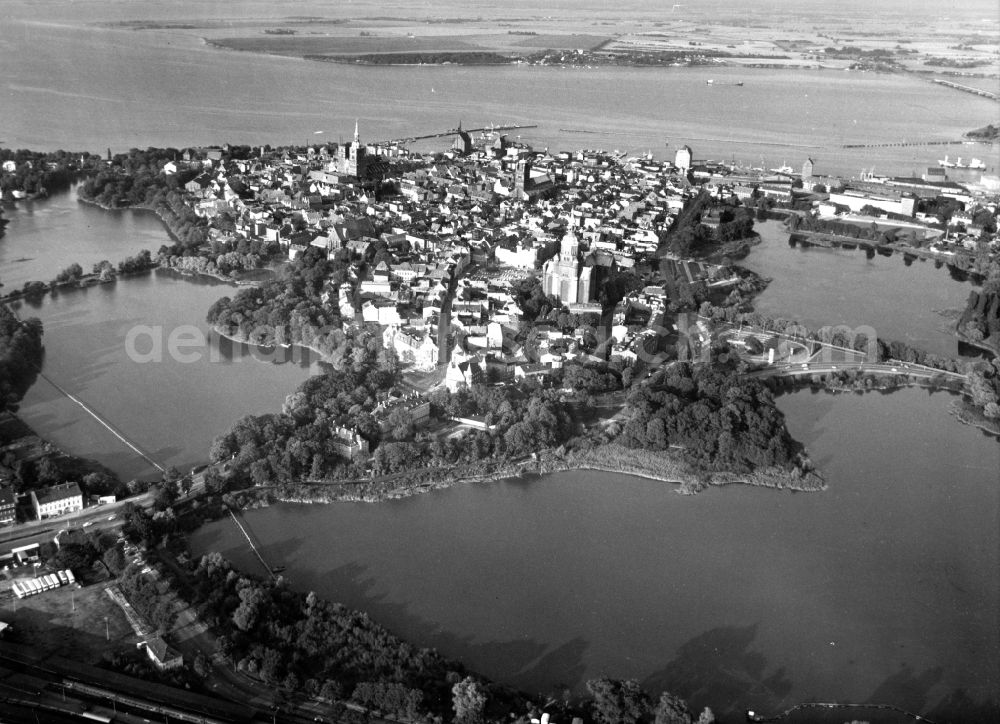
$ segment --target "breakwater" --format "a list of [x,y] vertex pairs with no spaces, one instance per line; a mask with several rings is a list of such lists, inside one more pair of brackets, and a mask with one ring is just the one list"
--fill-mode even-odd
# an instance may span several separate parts
[[747,711],[747,720],[753,722],[775,722],[780,721],[800,710],[809,709],[831,710],[862,709],[869,711],[888,711],[904,715],[916,721],[925,722],[929,724],[935,724],[934,721],[922,715],[911,712],[898,706],[886,704],[824,703],[820,702],[809,702],[798,704],[772,716],[762,716],[751,710]]
[[949,81],[938,79],[933,79],[934,83],[958,90],[980,96],[988,98],[992,100],[1000,100],[1000,96],[997,93]]
[[840,147],[846,149],[857,149],[880,148],[926,146],[937,146],[960,145],[967,143],[967,141],[957,140],[916,140],[912,141],[902,140],[904,141],[892,142],[845,144]]

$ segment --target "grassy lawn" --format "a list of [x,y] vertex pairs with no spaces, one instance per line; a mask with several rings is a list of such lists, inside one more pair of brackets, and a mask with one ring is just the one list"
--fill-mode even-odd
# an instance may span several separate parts
[[41,652],[59,654],[92,664],[98,663],[104,650],[123,645],[132,645],[138,640],[121,611],[104,592],[104,584],[97,584],[81,588],[66,586],[22,599],[16,599],[11,589],[13,581],[6,576],[0,582],[0,620],[11,625],[10,640],[32,646]]

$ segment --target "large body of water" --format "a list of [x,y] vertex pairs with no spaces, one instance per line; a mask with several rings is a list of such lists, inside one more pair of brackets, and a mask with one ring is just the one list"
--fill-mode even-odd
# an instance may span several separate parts
[[762,241],[739,264],[773,280],[754,302],[755,310],[769,317],[794,319],[813,330],[823,326],[846,325],[853,329],[869,325],[881,339],[902,341],[935,354],[952,357],[959,356],[958,341],[954,335],[955,311],[964,309],[970,291],[979,288],[959,272],[952,273],[946,265],[920,259],[908,263],[901,253],[886,258],[877,254],[869,258],[864,249],[852,250],[789,244],[789,233],[780,222],[770,221],[755,225]]
[[[207,460],[210,442],[243,415],[279,411],[285,397],[316,369],[302,350],[262,350],[219,338],[204,322],[206,310],[218,299],[235,291],[227,284],[181,278],[170,272],[158,272],[47,298],[40,305],[23,307],[22,316],[38,316],[44,323],[46,356],[43,371],[48,377],[82,401],[161,465],[173,465],[183,470]],[[127,480],[133,477],[159,477],[157,472],[92,417],[43,379],[39,379],[22,402],[20,416],[41,435],[69,452],[98,460]]]
[[90,272],[96,263],[107,260],[114,264],[147,248],[154,256],[160,246],[172,242],[158,217],[151,212],[126,210],[110,212],[93,205],[80,203],[74,189],[66,193],[57,193],[46,199],[18,201],[13,209],[6,209],[4,215],[9,222],[6,228],[6,238],[0,238],[0,280],[7,289],[21,288],[26,281],[51,281],[61,269],[78,262],[86,272]]
[[[32,9],[17,13],[0,27],[0,86],[6,99],[0,110],[0,125],[5,143],[11,147],[104,151],[151,145],[179,147],[225,142],[263,144],[313,143],[319,130],[330,140],[349,137],[358,118],[363,140],[398,138],[454,128],[460,120],[469,128],[494,122],[538,125],[524,132],[520,140],[551,149],[601,148],[671,156],[679,144],[690,144],[697,158],[734,159],[756,166],[774,167],[786,162],[797,168],[808,155],[814,157],[816,173],[855,175],[864,167],[894,173],[917,173],[943,155],[941,147],[925,146],[885,149],[842,149],[842,144],[959,139],[962,133],[996,118],[993,101],[908,76],[836,72],[699,68],[408,67],[372,68],[218,50],[201,42],[196,32],[137,31],[99,27],[96,21],[155,11],[97,4],[90,14],[71,3],[63,8],[61,21]],[[996,172],[1000,148],[979,145],[956,148],[952,155],[979,156]],[[191,5],[173,12],[203,15],[206,9]]]
[[[1000,658],[998,567],[1000,563],[1000,493],[996,442],[953,421],[946,411],[950,395],[911,389],[887,395],[836,395],[803,391],[780,398],[793,434],[807,444],[830,484],[823,493],[793,494],[735,486],[692,497],[677,496],[670,485],[624,476],[586,472],[466,486],[381,504],[285,505],[244,514],[269,563],[284,565],[291,584],[369,611],[380,621],[418,644],[434,646],[492,677],[541,693],[565,685],[579,692],[585,680],[603,673],[638,678],[654,692],[664,687],[731,715],[742,706],[773,712],[804,700],[893,703],[923,713],[960,688],[977,701],[999,696]],[[218,550],[252,572],[261,571],[232,522],[220,521],[197,531],[190,544],[196,554]]]

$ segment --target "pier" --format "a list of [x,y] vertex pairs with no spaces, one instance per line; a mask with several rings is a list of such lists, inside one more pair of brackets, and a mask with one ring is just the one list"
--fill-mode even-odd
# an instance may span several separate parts
[[964,145],[969,141],[953,140],[924,140],[908,141],[905,140],[896,142],[873,143],[843,144],[840,148],[848,149],[887,148],[894,147],[933,146]]
[[[76,404],[101,425],[149,464],[162,473],[166,472],[165,468],[142,450],[132,441],[88,405],[65,389],[39,370],[38,376],[49,384],[64,396]],[[19,323],[24,324],[16,309],[8,305],[7,308]]]
[[252,538],[246,526],[237,516],[235,512],[232,508],[228,508],[231,518],[247,541],[251,549],[267,572],[268,576],[273,580],[277,578],[276,571],[280,569],[270,567]]
[[992,100],[1000,100],[1000,94],[993,92],[945,80],[937,79],[933,79],[934,83],[958,90],[988,98]]
[[39,372],[38,375],[63,395],[80,407],[102,426],[148,463],[162,473],[166,472],[165,468],[153,459],[122,433],[114,427],[94,410],[81,400],[69,392],[43,373]]
[[411,143],[416,141],[458,135],[465,133],[471,134],[476,133],[531,129],[537,128],[537,125],[527,125],[509,124],[507,125],[492,125],[487,127],[463,129],[461,127],[441,132],[417,136],[387,140],[378,142],[379,145],[393,145]]

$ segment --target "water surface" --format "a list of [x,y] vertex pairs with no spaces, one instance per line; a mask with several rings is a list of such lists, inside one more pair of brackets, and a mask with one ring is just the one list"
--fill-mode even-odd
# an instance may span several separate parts
[[26,281],[50,281],[62,270],[73,263],[78,263],[88,274],[96,263],[107,260],[114,264],[147,248],[155,255],[161,245],[172,243],[157,215],[145,210],[109,211],[78,201],[75,188],[69,191],[56,193],[46,199],[18,201],[4,209],[4,216],[9,222],[5,228],[6,234],[0,238],[0,279],[6,291],[22,287]]
[[[280,411],[284,398],[315,370],[306,353],[300,349],[267,351],[221,339],[204,324],[205,313],[218,298],[236,293],[232,284],[181,277],[171,272],[158,272],[47,298],[39,305],[22,308],[23,316],[38,316],[44,324],[45,374],[96,411],[161,465],[176,465],[182,470],[207,460],[210,442],[243,415]],[[71,453],[97,459],[124,478],[157,475],[156,471],[79,407],[41,378],[29,391],[21,406],[20,416],[42,436]]]
[[[498,123],[536,124],[519,137],[539,149],[570,150],[587,147],[671,157],[679,145],[690,144],[697,158],[734,159],[754,166],[775,167],[787,162],[797,169],[808,155],[816,160],[815,173],[856,175],[863,167],[891,173],[917,173],[943,155],[940,146],[844,149],[843,144],[959,139],[963,132],[995,118],[995,102],[908,76],[817,71],[724,68],[534,67],[360,67],[216,49],[200,41],[197,32],[136,31],[99,27],[94,21],[121,19],[122,6],[95,4],[92,14],[68,5],[61,23],[29,7],[0,26],[0,62],[5,102],[0,110],[4,141],[12,147],[122,152],[130,147],[210,145],[224,142],[278,145],[314,143],[320,130],[331,142],[348,138],[359,118],[363,140],[391,139],[441,131],[463,122],[466,128]],[[957,146],[962,155],[980,157],[996,172],[1000,146]],[[190,6],[175,13],[204,14],[204,7]],[[440,138],[432,148],[449,145]]]
[[[770,712],[804,700],[880,701],[924,712],[960,687],[977,700],[997,698],[1000,679],[1000,583],[1000,511],[997,443],[948,416],[949,395],[910,388],[890,395],[837,395],[797,392],[779,399],[793,434],[806,443],[829,481],[828,492],[796,494],[735,486],[692,497],[676,496],[671,486],[632,477],[583,472],[466,486],[381,504],[283,505],[245,513],[271,565],[284,565],[292,585],[371,612],[376,619],[417,644],[434,646],[492,677],[540,693],[564,686],[579,692],[587,679],[601,674],[638,678],[654,691],[667,687],[713,709],[734,712],[747,705]],[[218,550],[252,572],[260,569],[231,522],[221,521],[197,531],[190,542],[196,554]]]
[[958,357],[958,340],[954,336],[954,311],[964,309],[969,293],[978,287],[964,275],[932,261],[918,259],[908,262],[902,254],[868,256],[864,249],[853,250],[789,244],[789,234],[780,222],[768,221],[755,226],[762,240],[740,264],[773,281],[753,302],[755,310],[769,317],[795,320],[812,329],[830,325],[846,325],[852,329],[866,325],[872,327],[881,339],[902,341],[938,355]]

